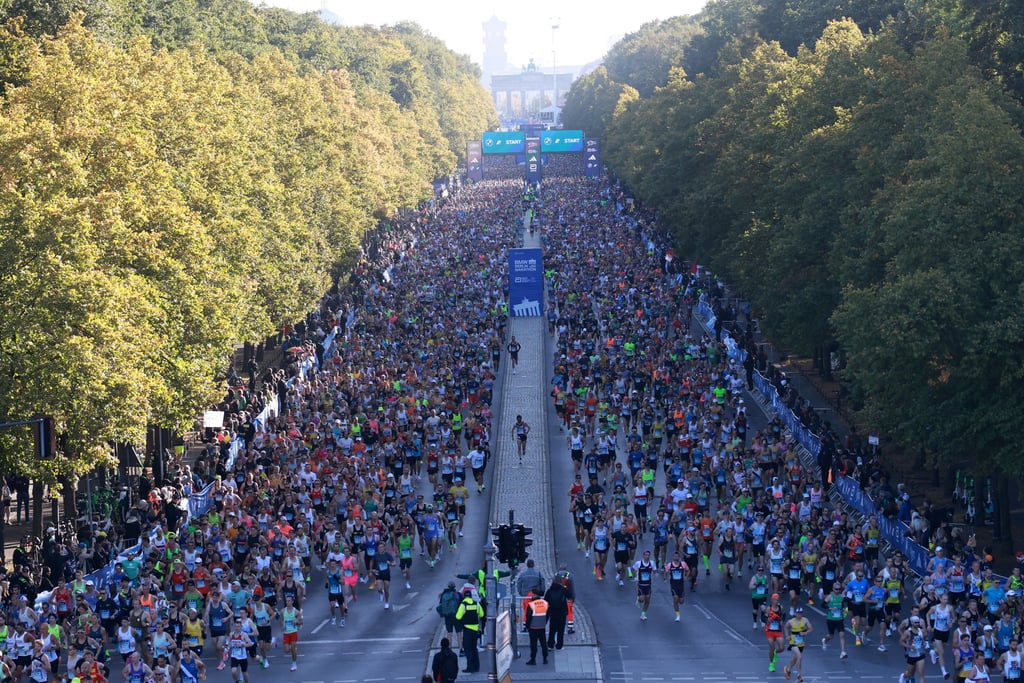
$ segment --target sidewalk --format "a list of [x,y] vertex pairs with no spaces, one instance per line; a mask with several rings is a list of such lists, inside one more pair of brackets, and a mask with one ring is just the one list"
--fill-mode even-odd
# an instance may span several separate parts
[[[547,334],[546,318],[540,317],[515,317],[510,320],[510,335],[514,335],[522,346],[517,373],[513,374],[508,359],[502,361],[503,387],[499,412],[496,416],[492,433],[492,468],[491,525],[508,524],[508,510],[515,509],[515,521],[533,529],[530,557],[548,583],[556,572],[549,450],[546,435],[548,397],[546,375],[545,339]],[[513,678],[519,680],[603,680],[603,670],[595,630],[585,607],[576,605],[574,609],[575,633],[565,633],[564,649],[550,652],[549,664],[530,667],[522,666],[529,654],[528,637],[520,632],[517,637],[521,658],[513,661],[511,668]],[[532,427],[526,456],[520,466],[511,430],[518,414]],[[483,681],[488,679],[487,653],[481,645],[481,673],[460,675],[458,680]],[[524,248],[541,248],[540,237],[524,231]],[[442,636],[440,627],[428,655],[428,668]],[[502,600],[502,610],[508,603]]]

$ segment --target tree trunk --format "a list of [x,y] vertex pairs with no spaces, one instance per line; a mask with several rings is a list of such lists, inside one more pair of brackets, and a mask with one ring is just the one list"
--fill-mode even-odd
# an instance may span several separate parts
[[1011,505],[1009,487],[1009,477],[1001,476],[997,478],[998,482],[995,488],[996,507],[995,516],[995,540],[999,541],[1007,548],[1014,548],[1014,542],[1011,521]]
[[63,511],[64,519],[73,524],[76,522],[78,516],[77,505],[77,494],[78,478],[74,476],[69,477],[62,477],[60,481],[64,506]]

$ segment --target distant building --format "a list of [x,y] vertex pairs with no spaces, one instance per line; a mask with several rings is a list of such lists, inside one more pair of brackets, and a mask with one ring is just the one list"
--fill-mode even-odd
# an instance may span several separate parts
[[490,19],[483,23],[484,37],[484,43],[483,60],[481,64],[483,85],[489,89],[491,75],[507,73],[514,69],[509,63],[506,48],[507,41],[506,37],[507,23],[492,15]]
[[483,24],[484,42],[482,80],[484,87],[490,91],[499,116],[506,121],[537,119],[554,126],[545,119],[557,118],[550,109],[560,107],[573,82],[578,75],[592,69],[594,65],[583,68],[571,65],[558,65],[557,73],[543,72],[531,61],[527,66],[518,68],[508,62],[506,33],[507,23],[493,16]]
[[521,73],[506,75],[492,75],[490,81],[490,91],[499,115],[504,118],[513,118],[540,117],[541,112],[557,104],[554,100],[556,93],[561,103],[576,77],[567,66],[566,71],[555,74],[541,72],[532,61]]

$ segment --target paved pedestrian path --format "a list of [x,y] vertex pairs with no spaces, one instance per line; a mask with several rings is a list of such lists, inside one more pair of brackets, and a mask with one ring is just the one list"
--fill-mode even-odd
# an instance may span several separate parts
[[[515,336],[522,346],[515,375],[506,358],[499,369],[503,377],[499,412],[495,418],[492,434],[492,473],[491,526],[508,523],[509,509],[515,509],[515,521],[533,529],[529,554],[548,584],[557,571],[551,485],[550,448],[546,438],[548,395],[546,380],[547,361],[545,350],[547,323],[543,316],[511,318],[508,334]],[[523,664],[529,655],[528,637],[523,633],[517,633],[521,658],[512,663],[513,677],[518,680],[603,680],[603,672],[596,634],[585,606],[576,604],[574,612],[575,633],[566,632],[563,650],[551,652],[548,665],[524,668]],[[521,464],[511,430],[518,414],[532,427],[526,453]],[[459,675],[459,681],[487,680],[487,654],[481,646],[481,673]],[[540,233],[530,235],[524,222],[524,248],[541,248]],[[428,658],[429,664],[442,636],[440,628]],[[500,609],[506,609],[509,602],[503,601]],[[516,611],[521,611],[517,600]]]

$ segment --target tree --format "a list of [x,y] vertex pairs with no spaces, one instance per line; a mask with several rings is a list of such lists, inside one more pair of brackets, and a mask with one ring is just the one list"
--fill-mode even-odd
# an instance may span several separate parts
[[949,39],[937,42],[915,58],[916,76],[931,101],[919,120],[909,121],[905,132],[920,146],[879,197],[882,237],[887,258],[884,279],[872,285],[848,290],[833,319],[839,336],[850,356],[849,377],[866,388],[868,416],[906,442],[933,448],[946,460],[970,453],[981,464],[1015,476],[1021,471],[1012,436],[1012,416],[1024,398],[1018,381],[1024,366],[1014,335],[1021,333],[1022,275],[1021,200],[1017,188],[1024,170],[1024,145],[1005,98],[968,65],[963,44]]
[[639,96],[635,89],[628,85],[612,82],[605,66],[601,66],[577,80],[567,95],[562,114],[563,123],[573,129],[584,130],[589,137],[605,138],[608,127],[615,116]]
[[610,80],[631,86],[644,98],[651,96],[657,88],[665,86],[668,82],[671,69],[682,67],[684,52],[693,36],[699,34],[700,26],[696,17],[681,16],[644,24],[639,30],[624,37],[610,49],[603,61],[603,66],[607,71]]

